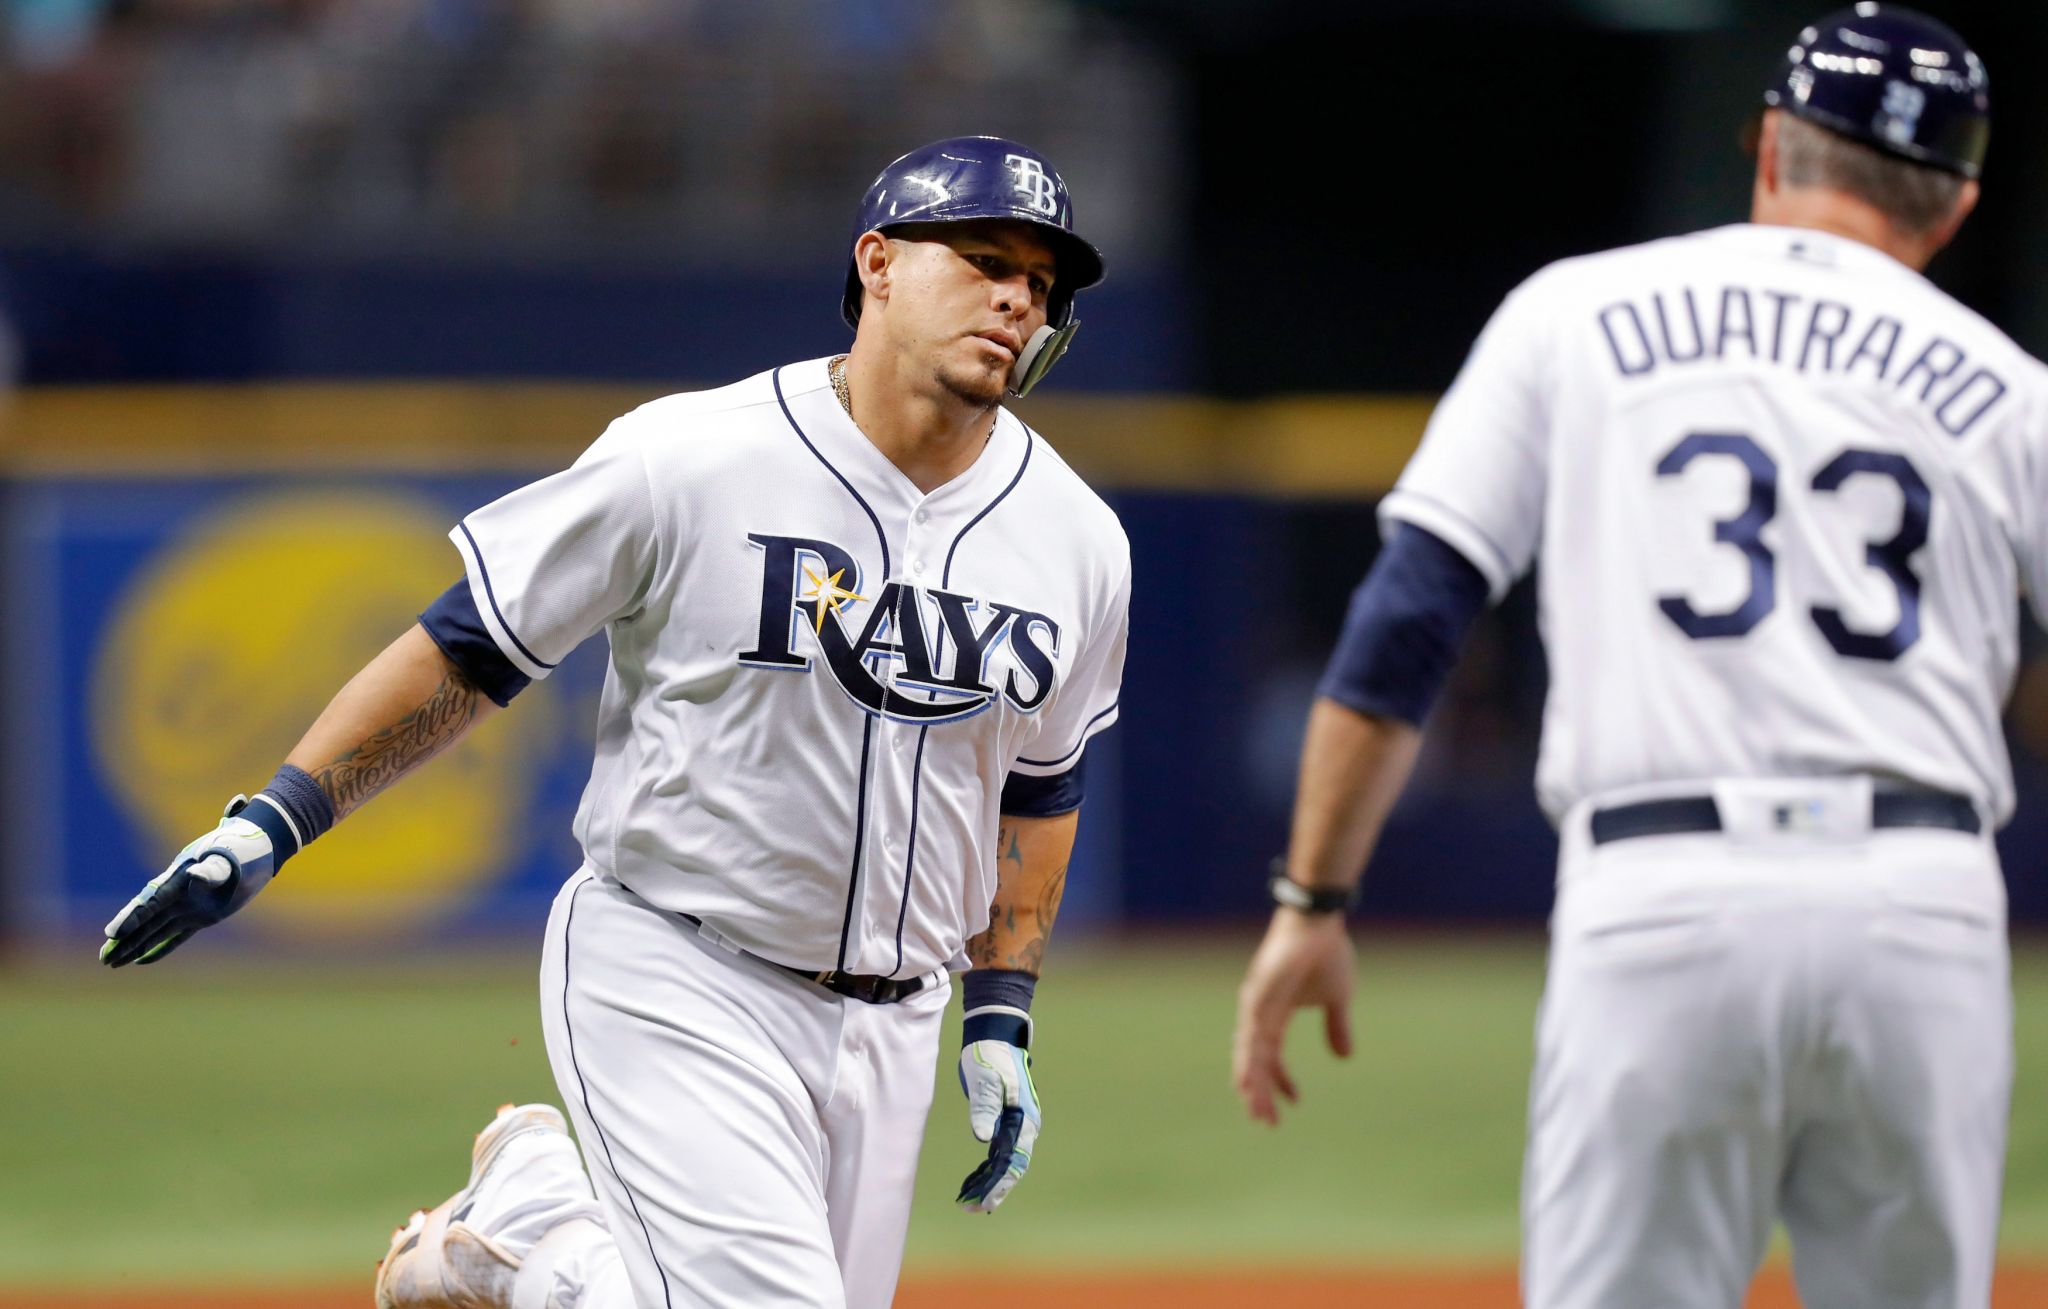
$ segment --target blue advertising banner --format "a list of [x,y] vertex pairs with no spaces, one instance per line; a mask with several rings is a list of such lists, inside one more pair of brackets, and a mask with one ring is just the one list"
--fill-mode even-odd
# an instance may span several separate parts
[[[105,920],[236,792],[260,786],[335,691],[459,574],[446,529],[465,512],[527,480],[529,470],[479,471],[466,451],[445,471],[294,472],[232,477],[51,472],[0,482],[6,564],[6,862],[0,869],[0,924],[17,937],[88,940]],[[1121,488],[1110,495],[1131,537],[1136,583],[1120,724],[1090,745],[1088,800],[1061,918],[1063,938],[1094,924],[1182,923],[1263,915],[1265,867],[1284,846],[1303,719],[1349,594],[1377,545],[1371,505]],[[588,772],[605,649],[595,640],[458,747],[383,794],[292,864],[278,886],[220,935],[283,949],[321,940],[396,944],[538,929],[553,891],[581,861],[570,826]],[[1432,721],[1419,771],[1391,819],[1365,884],[1365,914],[1408,921],[1537,921],[1549,907],[1555,841],[1530,788],[1544,682],[1531,593],[1523,586],[1477,626]],[[2015,920],[2048,918],[2048,809],[2026,800],[2002,837]],[[2021,682],[2011,723],[2022,797],[2048,791],[2048,679],[2035,664]]]
[[[527,480],[517,473],[237,477],[51,478],[12,482],[5,492],[12,751],[7,772],[11,922],[31,939],[92,933],[238,792],[259,788],[333,694],[455,578],[462,565],[445,532],[464,513]],[[457,746],[359,810],[333,835],[296,858],[274,888],[219,934],[250,942],[402,941],[538,927],[554,892],[581,861],[570,826],[589,768],[606,650],[595,639]],[[1090,817],[1069,883],[1066,923],[1105,916],[1116,902],[1117,773],[1113,747],[1091,755]]]

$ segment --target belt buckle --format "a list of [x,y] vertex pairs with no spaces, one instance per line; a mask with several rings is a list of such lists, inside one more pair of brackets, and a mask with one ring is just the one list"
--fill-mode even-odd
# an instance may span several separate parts
[[838,970],[822,970],[812,977],[815,982],[826,989],[843,996],[871,1003],[874,990],[874,979]]
[[816,984],[837,994],[869,1004],[890,1004],[922,988],[923,979],[900,980],[887,977],[853,974],[837,970],[825,970],[805,975]]

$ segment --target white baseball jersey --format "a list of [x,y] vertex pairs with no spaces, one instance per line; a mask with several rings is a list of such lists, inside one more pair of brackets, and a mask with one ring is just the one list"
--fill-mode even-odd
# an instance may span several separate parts
[[964,941],[984,928],[994,891],[999,800],[1010,773],[1055,777],[1077,766],[1090,736],[1114,722],[1124,654],[1130,572],[1128,544],[1114,515],[1033,430],[1003,410],[974,465],[926,495],[861,434],[835,400],[825,361],[813,359],[708,392],[667,396],[618,419],[572,467],[473,512],[454,531],[478,610],[506,658],[537,679],[599,629],[611,640],[593,772],[574,825],[588,862],[655,906],[696,916],[735,946],[785,965],[907,977],[963,963]]
[[1999,719],[2018,655],[2018,591],[2042,597],[2048,564],[2048,373],[1999,331],[1881,251],[1812,230],[1738,225],[1556,263],[1515,290],[1488,325],[1382,512],[1433,531],[1467,556],[1499,595],[1541,555],[1540,612],[1551,677],[1537,789],[1553,818],[1584,797],[1706,779],[1867,773],[1975,796],[2001,821],[2014,801]]

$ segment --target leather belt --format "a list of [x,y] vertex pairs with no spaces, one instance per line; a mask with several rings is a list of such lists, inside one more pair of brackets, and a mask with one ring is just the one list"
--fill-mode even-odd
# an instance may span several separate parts
[[[1690,796],[1646,801],[1597,809],[1591,816],[1590,829],[1594,844],[1650,836],[1721,831],[1724,823],[1712,796]],[[1871,828],[1935,828],[1978,834],[1983,824],[1974,802],[1962,795],[1937,791],[1879,791],[1872,795]]]
[[[843,996],[871,1004],[893,1004],[923,990],[929,981],[926,976],[898,979],[877,975],[856,974],[837,970],[809,970],[767,959],[748,951],[737,951],[759,962]],[[702,928],[701,920],[692,915],[678,912],[677,916],[694,927]]]
[[897,980],[886,976],[854,974],[836,970],[810,971],[764,959],[764,963],[841,995],[871,1004],[893,1004],[924,989],[927,979],[923,976]]

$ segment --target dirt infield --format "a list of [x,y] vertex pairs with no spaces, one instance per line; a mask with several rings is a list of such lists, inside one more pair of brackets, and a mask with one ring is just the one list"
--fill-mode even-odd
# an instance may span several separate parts
[[[1513,1309],[1517,1302],[1514,1277],[1509,1271],[1461,1273],[1341,1272],[1318,1274],[1274,1273],[1136,1274],[1069,1275],[1032,1279],[920,1278],[904,1286],[895,1309],[955,1309],[970,1302],[980,1309],[1241,1309],[1242,1305],[1281,1304],[1293,1309]],[[370,1309],[368,1278],[361,1286],[202,1292],[123,1290],[48,1292],[0,1291],[0,1309]],[[2000,1274],[1994,1301],[2000,1309],[2048,1309],[2048,1268],[2009,1269]],[[1784,1272],[1775,1269],[1763,1275],[1746,1309],[1796,1309],[1798,1301]]]

